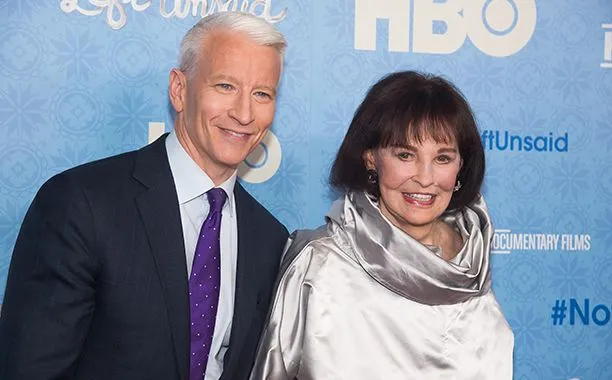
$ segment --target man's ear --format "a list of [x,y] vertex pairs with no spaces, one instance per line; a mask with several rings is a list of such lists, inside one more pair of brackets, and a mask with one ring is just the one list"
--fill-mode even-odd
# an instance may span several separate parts
[[376,161],[374,153],[372,150],[368,150],[364,152],[363,157],[366,167],[367,170],[371,170],[369,169],[375,170],[376,168]]
[[187,81],[186,77],[184,73],[178,69],[175,68],[171,70],[169,80],[169,94],[170,100],[174,109],[177,114],[184,111],[186,101]]

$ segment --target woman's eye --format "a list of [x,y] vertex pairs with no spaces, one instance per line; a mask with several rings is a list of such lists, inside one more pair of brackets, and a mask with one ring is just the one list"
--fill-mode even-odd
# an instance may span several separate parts
[[443,155],[445,156],[440,156],[438,157],[438,161],[443,163],[447,163],[452,161],[452,158],[449,156]]
[[403,159],[401,160],[406,160],[412,157],[412,154],[408,152],[401,152],[397,154],[398,158]]

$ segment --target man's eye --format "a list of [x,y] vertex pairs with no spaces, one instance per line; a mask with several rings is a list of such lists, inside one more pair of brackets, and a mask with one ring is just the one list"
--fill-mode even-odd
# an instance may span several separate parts
[[227,91],[229,91],[233,89],[233,86],[231,84],[225,83],[221,83],[216,85],[218,88]]
[[257,91],[256,93],[255,91],[255,96],[264,99],[270,99],[272,98],[271,95],[265,92],[261,91]]

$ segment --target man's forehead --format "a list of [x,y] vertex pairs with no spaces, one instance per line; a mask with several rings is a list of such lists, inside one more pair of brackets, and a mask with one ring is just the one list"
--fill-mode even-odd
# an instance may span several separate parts
[[213,43],[210,49],[205,49],[202,53],[197,69],[201,74],[205,75],[211,79],[215,78],[222,79],[232,79],[236,81],[242,81],[248,79],[250,81],[262,82],[261,84],[275,87],[280,78],[281,64],[280,57],[272,47],[258,45],[255,51],[240,45],[224,43],[224,41],[218,41]]
[[[226,52],[236,52],[240,53],[245,48],[257,50],[262,52],[268,52],[277,54],[280,58],[279,54],[274,47],[260,44],[244,33],[236,31],[222,29],[220,30],[211,31],[202,41],[201,48],[206,53],[213,55]],[[242,53],[242,57],[244,60],[244,56]]]

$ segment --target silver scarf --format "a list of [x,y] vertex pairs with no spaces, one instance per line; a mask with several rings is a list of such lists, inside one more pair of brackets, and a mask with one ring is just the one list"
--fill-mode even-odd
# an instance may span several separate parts
[[347,242],[337,242],[354,253],[355,258],[366,272],[378,282],[399,295],[420,303],[431,305],[460,303],[472,297],[484,294],[490,289],[490,274],[489,270],[490,246],[493,229],[484,199],[480,196],[474,203],[460,211],[443,216],[444,221],[455,228],[460,234],[464,243],[460,251],[450,262],[442,258],[438,247],[425,246],[392,224],[383,216],[378,207],[364,192],[351,192],[333,205],[327,216],[330,222],[328,226],[336,236],[347,238]]

